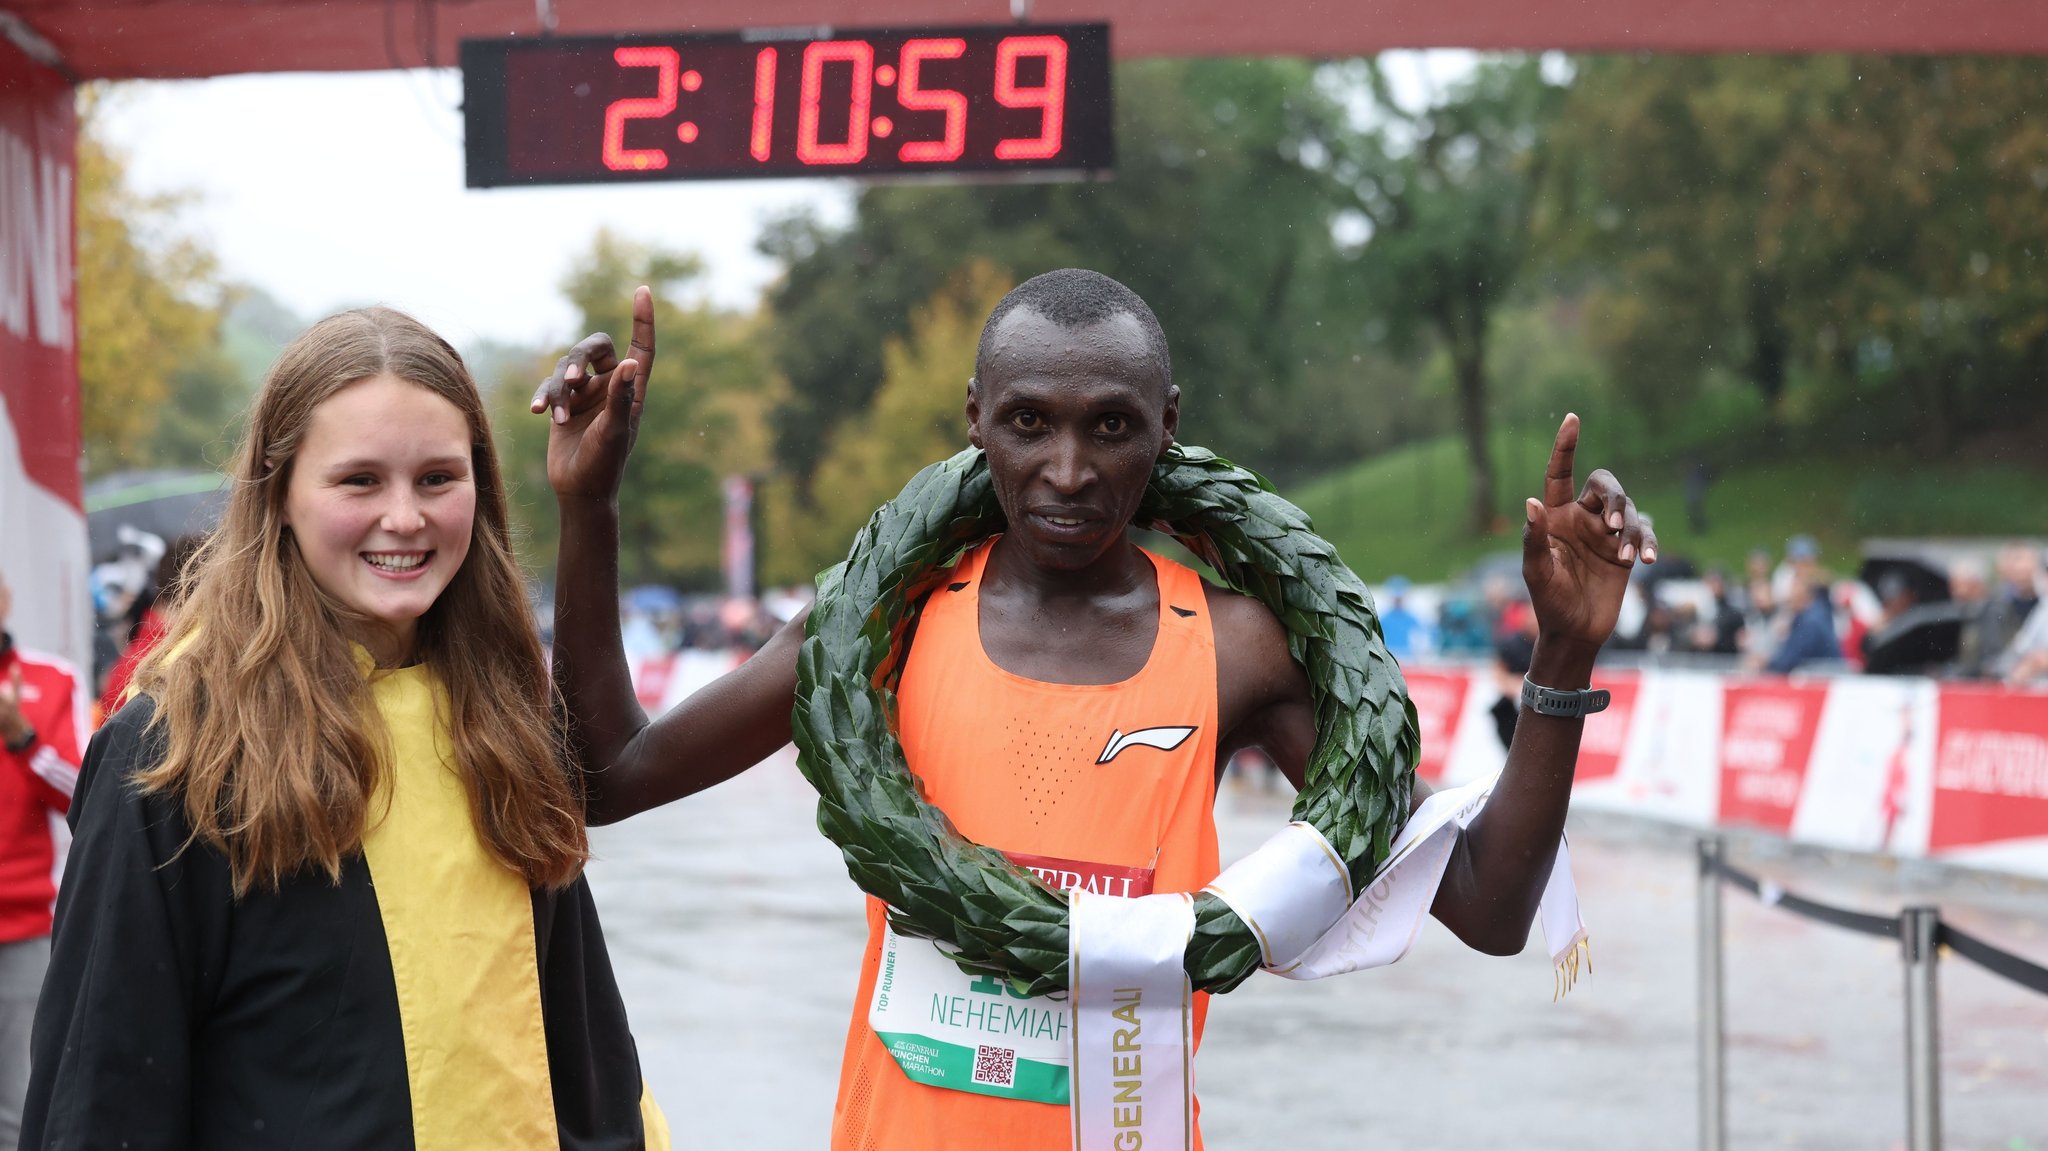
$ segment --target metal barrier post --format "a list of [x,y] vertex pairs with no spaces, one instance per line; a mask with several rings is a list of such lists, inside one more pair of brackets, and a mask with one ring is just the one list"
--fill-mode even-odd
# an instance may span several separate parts
[[1701,1151],[1725,1151],[1725,1073],[1723,997],[1722,878],[1719,870],[1724,844],[1715,836],[1698,841],[1699,870],[1697,942],[1699,1067],[1699,1126]]
[[1937,980],[1939,909],[1931,907],[1909,907],[1900,912],[1900,931],[1905,969],[1907,1104],[1908,1142],[1909,1151],[1939,1151],[1941,1143]]

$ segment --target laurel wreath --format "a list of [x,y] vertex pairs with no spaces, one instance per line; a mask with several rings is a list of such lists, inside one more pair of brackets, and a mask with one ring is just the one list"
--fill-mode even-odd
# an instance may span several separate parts
[[[856,885],[889,905],[896,930],[941,941],[964,971],[1002,976],[1032,996],[1066,991],[1068,900],[994,850],[968,841],[920,795],[894,732],[895,686],[921,597],[965,549],[1005,527],[982,451],[973,448],[923,469],[861,529],[846,560],[823,574],[799,657],[793,728],[800,768],[819,793],[818,827],[840,849]],[[1292,654],[1308,672],[1318,736],[1293,813],[1317,828],[1343,857],[1357,891],[1377,869],[1407,813],[1419,743],[1416,715],[1365,588],[1295,506],[1279,497],[1262,477],[1198,447],[1175,445],[1156,467],[1134,523],[1173,535],[1235,589],[1262,601],[1287,628]],[[1196,989],[1222,993],[1239,985],[1260,963],[1253,934],[1219,898],[1201,893],[1184,965]]]

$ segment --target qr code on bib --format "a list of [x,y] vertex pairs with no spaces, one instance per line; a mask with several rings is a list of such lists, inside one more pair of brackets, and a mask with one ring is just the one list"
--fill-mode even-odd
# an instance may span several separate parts
[[975,1083],[1007,1088],[1014,1087],[1016,1064],[1016,1050],[1010,1048],[982,1045],[977,1047],[972,1079]]

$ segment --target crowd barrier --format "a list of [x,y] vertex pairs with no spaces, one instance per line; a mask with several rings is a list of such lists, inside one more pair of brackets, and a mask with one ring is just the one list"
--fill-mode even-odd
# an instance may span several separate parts
[[[1900,677],[1781,678],[1696,671],[1600,671],[1593,683],[1614,695],[1610,709],[1587,720],[1576,777],[1573,807],[1635,814],[1704,829],[1739,828],[1763,831],[1815,846],[1897,855],[2048,878],[2048,692]],[[1404,668],[1422,732],[1422,777],[1455,786],[1499,768],[1505,756],[1493,712],[1501,688],[1491,667],[1415,666]]]
[[[1640,815],[1702,829],[1747,828],[1831,848],[1938,859],[1943,862],[2048,878],[2048,692],[1895,677],[1786,679],[1692,671],[1598,670],[1594,684],[1613,693],[1610,709],[1586,721],[1573,798],[1574,807]],[[1422,731],[1422,778],[1451,786],[1481,778],[1498,768],[1506,756],[1493,712],[1502,686],[1489,666],[1413,665],[1403,668]],[[633,660],[635,687],[650,712],[666,709],[740,661],[727,652],[687,651]]]
[[1937,906],[1908,906],[1894,916],[1882,916],[1827,904],[1789,892],[1772,882],[1728,864],[1721,839],[1709,835],[1699,842],[1698,959],[1700,1151],[1727,1151],[1726,1029],[1721,892],[1724,884],[1744,890],[1765,904],[1796,915],[1864,935],[1899,939],[1904,976],[1906,1151],[1941,1151],[1943,1144],[1938,964],[1947,951],[2028,990],[2048,996],[2048,968],[1944,922]]

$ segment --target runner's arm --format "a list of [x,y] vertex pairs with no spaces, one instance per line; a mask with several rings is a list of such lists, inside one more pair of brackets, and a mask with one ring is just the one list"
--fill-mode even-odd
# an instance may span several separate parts
[[[1568,413],[1557,432],[1539,497],[1526,500],[1522,571],[1539,629],[1528,675],[1529,682],[1560,690],[1587,689],[1598,652],[1611,636],[1634,562],[1655,563],[1658,539],[1615,477],[1604,469],[1593,472],[1575,496],[1574,466],[1580,431],[1579,417]],[[1458,838],[1432,911],[1472,947],[1495,954],[1517,953],[1525,943],[1563,831],[1584,719],[1541,715],[1525,709],[1519,718],[1504,770],[1487,804]]]
[[[1510,754],[1510,770],[1481,816],[1458,838],[1431,912],[1468,946],[1490,954],[1515,954],[1526,941],[1561,829],[1580,723],[1524,716]],[[1317,734],[1306,674],[1290,655],[1283,626],[1264,606],[1240,596],[1236,605],[1221,606],[1213,596],[1219,652],[1235,653],[1219,661],[1219,691],[1226,730],[1219,744],[1219,766],[1244,747],[1262,748],[1297,789],[1301,788]],[[1417,778],[1411,799],[1411,810],[1432,792],[1429,785]],[[1522,782],[1526,796],[1510,797],[1510,777]]]
[[634,292],[632,337],[627,359],[618,357],[609,335],[592,335],[564,356],[533,396],[531,411],[549,417],[548,475],[561,511],[553,661],[567,716],[571,745],[584,779],[588,822],[610,823],[701,790],[736,775],[788,742],[797,653],[806,616],[799,615],[748,661],[651,724],[637,701],[625,657],[618,608],[619,503],[626,462],[635,440],[656,350],[652,293],[643,286]]
[[776,751],[790,740],[790,717],[794,702],[797,652],[803,640],[808,610],[793,619],[747,661],[650,722],[634,694],[622,641],[617,574],[618,514],[616,504],[564,501],[562,509],[555,624],[554,665],[584,776],[587,818],[593,825],[614,822],[726,781]]
[[[1524,538],[1524,575],[1540,627],[1528,679],[1561,691],[1588,688],[1596,654],[1611,633],[1634,558],[1655,562],[1656,538],[1616,479],[1604,470],[1591,474],[1583,493],[1573,496],[1573,466],[1579,431],[1577,416],[1568,415],[1558,432],[1540,500],[1530,500]],[[1523,713],[1504,770],[1487,805],[1458,836],[1431,912],[1469,946],[1491,954],[1517,954],[1525,944],[1561,838],[1584,720]],[[1227,745],[1238,727],[1260,742],[1298,788],[1315,735],[1305,676],[1287,652],[1285,632],[1269,611],[1229,608],[1212,596],[1218,651],[1231,653],[1229,667],[1219,658],[1219,692],[1223,699]],[[1274,665],[1279,659],[1294,667],[1291,676]],[[1427,792],[1418,784],[1415,803]]]

